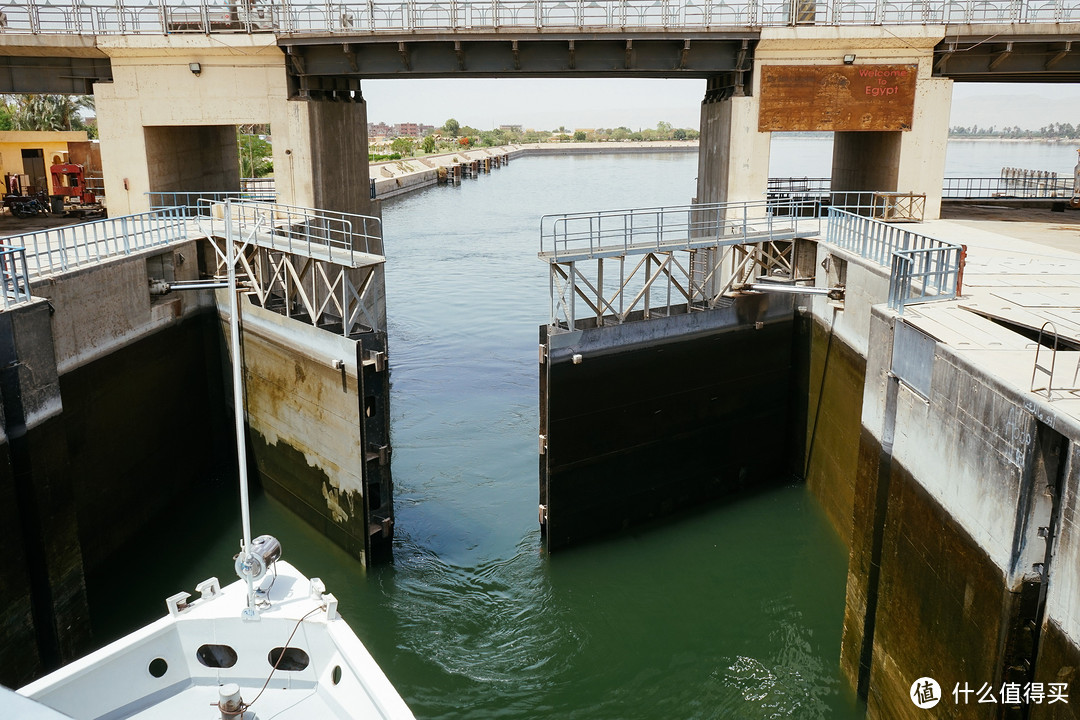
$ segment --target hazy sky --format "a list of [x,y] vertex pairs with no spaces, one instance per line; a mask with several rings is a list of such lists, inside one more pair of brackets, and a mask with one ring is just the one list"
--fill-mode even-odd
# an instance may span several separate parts
[[[440,126],[450,117],[481,130],[504,124],[518,124],[536,129],[617,127],[622,124],[635,130],[654,126],[663,119],[677,127],[698,127],[700,102],[705,90],[705,80],[593,79],[504,79],[421,80],[368,80],[362,84],[370,121],[393,123],[411,121]],[[951,125],[1012,126],[1035,129],[1051,122],[1080,122],[1080,86],[1069,84],[1017,84],[959,83],[954,85]]]

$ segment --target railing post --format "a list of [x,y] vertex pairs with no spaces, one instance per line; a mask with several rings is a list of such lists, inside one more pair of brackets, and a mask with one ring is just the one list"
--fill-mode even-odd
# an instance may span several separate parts
[[569,262],[569,277],[568,281],[569,295],[568,320],[569,322],[568,329],[572,331],[576,329],[575,307],[576,299],[576,261]]

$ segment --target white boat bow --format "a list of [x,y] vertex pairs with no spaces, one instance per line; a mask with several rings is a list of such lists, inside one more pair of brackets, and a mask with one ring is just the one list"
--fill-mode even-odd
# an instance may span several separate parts
[[[337,612],[337,602],[317,578],[310,580],[286,562],[276,561],[276,569],[262,577],[258,595],[259,610],[254,620],[247,616],[247,583],[241,579],[222,589],[215,577],[197,586],[202,597],[187,604],[187,592],[168,598],[169,615],[23,688],[17,693],[78,720],[106,720],[136,718],[157,720],[239,718],[250,720],[273,717],[277,720],[339,718],[414,718],[411,712],[357,636]],[[231,711],[222,699],[237,689],[244,705]]]

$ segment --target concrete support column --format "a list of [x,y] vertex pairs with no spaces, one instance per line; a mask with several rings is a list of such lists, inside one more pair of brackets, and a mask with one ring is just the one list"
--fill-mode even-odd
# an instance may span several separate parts
[[751,96],[736,96],[713,101],[708,95],[701,108],[701,133],[699,149],[699,169],[697,199],[698,203],[707,203],[764,200],[767,187],[771,133],[758,132],[758,99]]
[[900,161],[901,137],[904,133],[897,131],[871,131],[834,132],[833,158],[831,187],[832,191],[896,191],[898,169]]
[[835,191],[893,191],[926,194],[925,219],[939,218],[951,102],[952,80],[921,76],[918,82],[911,130],[875,132],[835,132],[831,188]]
[[936,219],[940,216],[941,196],[945,167],[953,81],[946,78],[920,77],[916,89],[913,123],[911,131],[901,133],[900,158],[897,174],[897,190],[926,193],[925,219]]
[[366,104],[358,92],[354,97],[344,93],[333,99],[289,99],[286,104],[287,141],[274,143],[274,165],[279,195],[283,202],[321,209],[369,215],[376,214],[374,203],[370,200]]

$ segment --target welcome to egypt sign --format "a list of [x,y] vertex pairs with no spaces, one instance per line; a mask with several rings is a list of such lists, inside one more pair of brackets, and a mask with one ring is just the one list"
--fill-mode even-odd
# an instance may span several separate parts
[[916,65],[766,65],[761,68],[759,131],[766,132],[792,131],[899,131],[911,129],[916,85]]

